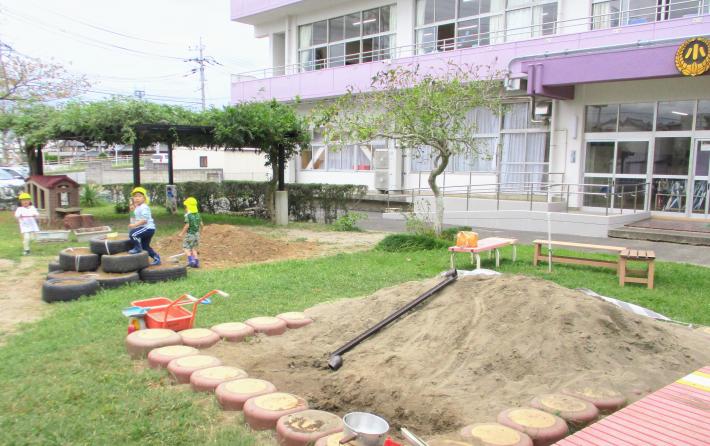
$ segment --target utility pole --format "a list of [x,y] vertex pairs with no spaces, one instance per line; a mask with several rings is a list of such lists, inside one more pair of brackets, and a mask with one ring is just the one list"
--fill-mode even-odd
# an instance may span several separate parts
[[[191,48],[191,50],[199,51],[199,57],[195,58],[188,59],[187,61],[191,62],[195,62],[199,65],[199,69],[201,90],[201,102],[203,112],[206,108],[205,89],[205,63],[209,62],[204,56],[204,46],[202,42],[202,38],[200,36],[199,45],[195,48]],[[192,72],[194,73],[198,69],[193,69]]]

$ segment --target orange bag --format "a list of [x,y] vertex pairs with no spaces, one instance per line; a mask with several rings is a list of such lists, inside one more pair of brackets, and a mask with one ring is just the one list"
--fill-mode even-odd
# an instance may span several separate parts
[[460,231],[457,235],[456,242],[456,246],[459,247],[473,248],[477,247],[478,241],[478,235],[476,232],[466,231]]

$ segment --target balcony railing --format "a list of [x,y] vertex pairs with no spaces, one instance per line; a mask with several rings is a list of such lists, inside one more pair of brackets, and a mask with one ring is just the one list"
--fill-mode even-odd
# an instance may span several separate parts
[[647,7],[620,11],[605,11],[595,5],[615,4],[620,0],[613,0],[608,2],[594,4],[596,13],[590,16],[513,28],[501,29],[473,35],[462,35],[450,38],[431,41],[370,51],[347,54],[340,56],[244,72],[232,75],[231,83],[289,75],[328,68],[402,58],[425,54],[486,46],[490,45],[558,35],[575,32],[604,29],[622,26],[630,26],[681,18],[693,17],[710,13],[710,0],[686,0],[662,6]]

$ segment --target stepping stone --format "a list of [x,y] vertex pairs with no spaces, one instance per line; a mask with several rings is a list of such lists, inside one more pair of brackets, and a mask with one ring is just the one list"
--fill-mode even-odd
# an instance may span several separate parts
[[565,437],[568,433],[568,427],[565,421],[561,418],[543,411],[532,408],[523,407],[508,409],[503,411],[498,415],[497,420],[499,423],[526,434],[532,439],[535,446],[547,446],[551,445]]
[[255,334],[254,328],[241,322],[230,322],[216,325],[210,328],[212,330],[224,339],[231,342],[238,342],[243,340],[247,337],[252,336]]
[[305,410],[295,413],[283,416],[277,420],[276,430],[278,442],[280,446],[306,446],[311,445],[320,438],[343,430],[343,420],[338,416],[328,412],[317,410]]
[[191,346],[199,349],[208,348],[216,344],[221,339],[220,335],[206,328],[194,328],[192,329],[183,330],[179,332],[182,339],[182,343],[185,345]]
[[264,380],[252,378],[243,378],[225,382],[218,385],[215,391],[217,399],[223,410],[232,411],[241,411],[246,401],[257,396],[276,392],[277,390],[273,384]]
[[144,357],[150,351],[159,347],[182,344],[182,338],[175,331],[167,329],[144,329],[133,332],[127,336],[125,341],[127,350],[132,359],[136,359]]
[[172,346],[161,347],[151,350],[148,354],[148,363],[151,368],[165,368],[171,360],[183,357],[197,355],[199,354],[199,350],[193,347],[182,345],[170,345]]
[[285,321],[289,329],[294,329],[303,327],[312,323],[314,321],[305,314],[306,313],[300,312],[287,312],[277,315],[276,317]]
[[461,437],[467,441],[480,446],[533,446],[533,442],[529,436],[523,433],[498,423],[477,423],[462,428],[460,432]]
[[595,405],[601,412],[609,413],[617,410],[624,406],[626,402],[626,397],[619,392],[609,387],[593,384],[579,384],[581,385],[566,387],[561,390],[561,393],[565,394],[588,401]]
[[275,429],[278,419],[283,416],[302,411],[308,408],[307,402],[301,397],[287,393],[279,392],[275,392],[252,398],[246,401],[243,407],[244,416],[245,420],[250,427],[255,430],[262,430]]
[[243,370],[235,367],[227,366],[218,366],[197,370],[190,376],[190,382],[194,391],[199,392],[213,392],[216,388],[216,387],[224,382],[241,378],[245,378],[249,375]]
[[262,333],[269,336],[282,335],[287,329],[287,323],[282,319],[274,317],[256,317],[245,321],[246,324],[254,328],[257,333]]
[[544,411],[558,416],[576,427],[582,427],[597,419],[599,411],[595,405],[588,401],[583,400],[569,395],[556,393],[554,394],[546,394],[538,396],[531,401],[531,406]]
[[186,384],[190,382],[190,376],[195,372],[202,369],[219,366],[223,363],[216,357],[201,354],[174,359],[169,362],[167,368],[169,372],[179,384]]

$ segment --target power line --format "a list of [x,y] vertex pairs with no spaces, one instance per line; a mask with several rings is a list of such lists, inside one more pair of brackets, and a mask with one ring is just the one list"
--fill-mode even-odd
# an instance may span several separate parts
[[122,33],[111,29],[86,22],[75,17],[68,16],[64,14],[43,6],[38,5],[35,1],[29,0],[29,2],[33,4],[37,7],[42,9],[43,12],[47,11],[64,18],[97,30],[103,31],[112,34],[127,38],[150,43],[154,43],[164,45],[178,46],[181,44],[175,43],[164,42],[147,39]]
[[72,32],[62,28],[55,27],[35,18],[10,10],[5,6],[4,11],[8,16],[33,26],[37,26],[47,31],[54,33],[59,33],[64,34],[76,41],[92,46],[104,49],[117,49],[137,55],[152,57],[166,58],[167,59],[184,61],[185,57],[172,56],[144,51],[126,47],[88,37],[78,33]]

